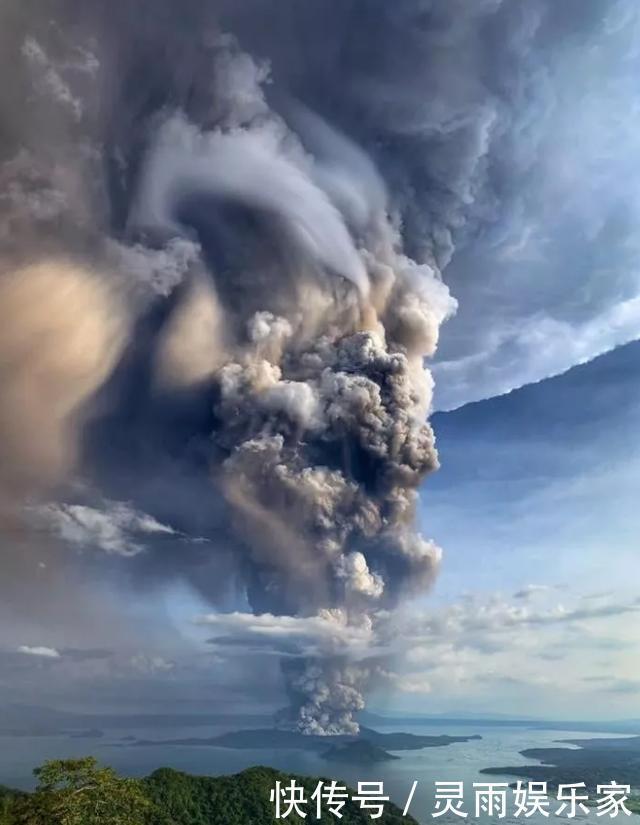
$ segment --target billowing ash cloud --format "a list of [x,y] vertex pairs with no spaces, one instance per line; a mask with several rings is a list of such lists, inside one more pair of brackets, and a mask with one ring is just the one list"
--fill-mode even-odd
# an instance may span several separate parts
[[253,616],[238,613],[205,615],[198,622],[213,632],[209,642],[221,656],[238,655],[279,656],[291,705],[279,714],[280,722],[287,725],[294,724],[299,730],[310,734],[329,735],[343,733],[357,733],[358,727],[353,715],[364,708],[364,692],[367,687],[387,677],[381,663],[392,653],[381,627],[389,617],[382,612],[376,613],[375,620],[365,614],[355,615],[339,608],[319,611],[317,615],[308,618],[264,614]]
[[[105,551],[142,586],[172,579],[186,581],[215,605],[235,592],[257,616],[339,616],[341,627],[363,627],[375,614],[428,587],[437,569],[441,551],[415,531],[417,490],[438,459],[428,418],[434,386],[424,361],[435,354],[441,325],[457,308],[441,275],[459,242],[498,216],[509,179],[499,158],[528,127],[515,117],[517,95],[537,92],[529,55],[548,9],[545,3],[457,2],[450,0],[277,0],[178,3],[172,0],[102,3],[52,0],[43,4],[7,2],[0,13],[2,83],[0,113],[10,126],[2,138],[0,291],[17,295],[0,333],[3,384],[15,389],[0,409],[0,441],[33,451],[35,468],[21,491],[32,498],[44,488],[60,500],[36,511],[75,546]],[[352,731],[372,667],[330,646],[284,658],[291,722],[306,732]],[[50,437],[65,454],[43,486],[40,471]],[[6,463],[10,481],[25,471],[21,454]],[[85,484],[59,489],[80,475]]]
[[353,716],[366,707],[362,692],[368,672],[359,665],[334,659],[326,660],[294,660],[283,660],[283,669],[292,706],[296,709],[298,729],[308,734],[325,735],[349,734],[358,733],[359,727]]
[[9,517],[12,506],[26,493],[53,485],[72,468],[78,448],[74,435],[73,416],[106,378],[120,354],[126,325],[122,308],[112,290],[94,274],[69,261],[50,259],[27,266],[3,271],[0,281],[0,379],[2,386],[0,409],[0,517]]

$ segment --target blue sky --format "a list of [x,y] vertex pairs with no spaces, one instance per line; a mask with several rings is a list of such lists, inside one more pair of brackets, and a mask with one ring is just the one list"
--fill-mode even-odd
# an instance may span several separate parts
[[640,571],[638,540],[640,523],[635,502],[640,452],[637,435],[640,422],[640,345],[635,342],[565,374],[488,401],[471,404],[455,412],[434,416],[441,466],[423,487],[421,514],[425,529],[448,549],[438,591],[450,593],[467,589],[469,564],[475,567],[475,587],[515,590],[543,575],[547,583],[608,581],[619,586],[630,579],[630,571]]
[[[413,684],[415,696],[401,700],[417,710],[466,710],[530,712],[532,700],[537,715],[601,717],[640,715],[640,682],[635,675],[640,648],[637,582],[640,578],[640,514],[637,506],[640,448],[637,436],[640,423],[640,344],[635,342],[554,378],[434,418],[442,467],[423,487],[420,512],[423,529],[445,548],[441,574],[430,596],[420,607],[429,611],[463,610],[465,633],[431,639],[435,653],[424,656],[430,667]],[[511,627],[510,610],[523,608],[528,615]],[[449,666],[437,668],[437,656],[447,654]],[[474,614],[483,614],[478,633],[474,635]],[[497,657],[482,649],[497,644]],[[495,619],[486,627],[487,609]]]

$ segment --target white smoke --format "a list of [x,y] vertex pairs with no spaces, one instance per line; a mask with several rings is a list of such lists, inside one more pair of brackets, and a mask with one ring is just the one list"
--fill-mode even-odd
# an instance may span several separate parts
[[134,224],[174,231],[178,228],[173,213],[182,195],[200,193],[243,203],[281,219],[291,244],[297,246],[317,264],[352,281],[365,295],[368,287],[364,266],[341,215],[321,188],[315,185],[310,167],[313,163],[294,146],[292,150],[278,123],[272,122],[255,127],[228,132],[214,131],[204,134],[178,114],[164,123],[147,163]]

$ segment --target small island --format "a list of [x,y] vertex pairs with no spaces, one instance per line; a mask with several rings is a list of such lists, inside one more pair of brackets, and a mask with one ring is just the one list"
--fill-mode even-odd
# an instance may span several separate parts
[[[264,728],[233,731],[212,737],[163,740],[135,740],[131,746],[179,746],[210,747],[254,750],[259,749],[278,750],[287,749],[326,752],[329,744],[334,747],[369,744],[383,751],[410,751],[438,747],[480,739],[478,735],[463,736],[433,735],[422,735],[400,732],[382,733],[362,726],[358,735],[321,736],[304,734],[296,731],[274,728]],[[353,753],[358,753],[357,747]]]
[[328,761],[347,763],[353,765],[370,765],[382,762],[395,760],[400,758],[367,740],[357,740],[348,743],[332,746],[321,754],[322,758]]
[[104,731],[97,729],[88,729],[86,730],[73,730],[68,733],[69,738],[76,739],[99,739],[104,737]]

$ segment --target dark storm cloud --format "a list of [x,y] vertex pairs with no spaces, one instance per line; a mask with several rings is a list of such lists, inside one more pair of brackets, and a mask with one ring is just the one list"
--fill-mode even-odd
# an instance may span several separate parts
[[275,12],[269,2],[252,2],[250,16],[229,14],[251,49],[273,60],[274,74],[292,96],[299,98],[364,145],[384,175],[407,250],[413,257],[447,265],[444,278],[461,304],[458,316],[448,325],[436,366],[436,403],[445,409],[500,393],[558,373],[640,335],[640,252],[637,241],[638,205],[638,42],[640,15],[636,4],[627,0],[556,4],[542,0],[531,2],[351,2],[281,3]]
[[[6,488],[18,477],[27,496],[54,491],[59,500],[36,509],[76,549],[106,551],[103,575],[126,568],[141,586],[184,580],[216,605],[237,591],[256,613],[312,618],[328,608],[343,630],[425,589],[436,573],[441,551],[417,533],[414,522],[418,486],[439,463],[428,421],[434,383],[423,362],[435,354],[441,324],[456,310],[445,281],[452,255],[482,233],[502,231],[507,215],[518,215],[518,183],[532,169],[543,144],[540,129],[551,100],[547,57],[574,35],[563,12],[541,0],[531,3],[352,0],[210,2],[116,2],[108,6],[61,0],[43,5],[8,3],[3,10],[4,72],[0,106],[9,127],[2,137],[2,290],[17,293],[0,336],[10,391],[0,409],[3,442],[12,444]],[[370,672],[330,649],[285,666],[295,723],[301,730],[332,733],[352,728]],[[580,37],[590,37],[600,18],[590,2],[574,23]],[[60,491],[80,472],[89,485]],[[36,338],[45,344],[35,355],[23,342]]]

